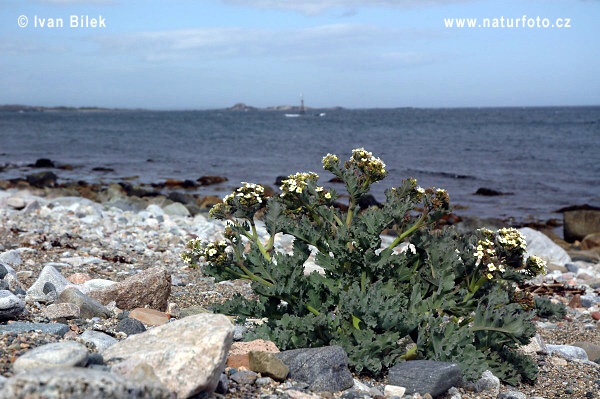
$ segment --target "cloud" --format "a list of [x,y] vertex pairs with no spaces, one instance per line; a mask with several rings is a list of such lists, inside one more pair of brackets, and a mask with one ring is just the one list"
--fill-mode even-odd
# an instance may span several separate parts
[[328,9],[341,8],[370,7],[393,7],[402,8],[422,6],[433,6],[467,2],[473,0],[221,0],[227,3],[260,8],[270,8],[297,11],[305,14],[312,15],[318,14]]
[[431,61],[431,57],[418,53],[398,50],[402,43],[412,42],[433,37],[430,33],[407,30],[385,28],[361,24],[332,24],[308,28],[281,30],[274,30],[251,28],[206,28],[150,32],[143,32],[98,36],[94,38],[105,54],[118,54],[139,57],[150,63],[181,61],[186,60],[208,62],[214,60],[257,59],[269,61],[301,62],[339,67],[342,63],[347,68],[377,67],[378,62],[386,68],[408,66]]

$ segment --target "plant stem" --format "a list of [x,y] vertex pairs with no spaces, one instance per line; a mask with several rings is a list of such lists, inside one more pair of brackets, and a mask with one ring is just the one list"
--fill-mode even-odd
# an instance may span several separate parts
[[349,229],[350,228],[352,221],[353,217],[354,201],[355,200],[351,199],[349,205],[348,211],[346,219],[346,225]]
[[401,243],[402,240],[411,234],[423,225],[423,222],[427,215],[426,213],[423,213],[416,223],[397,237],[390,245],[387,249],[392,249]]

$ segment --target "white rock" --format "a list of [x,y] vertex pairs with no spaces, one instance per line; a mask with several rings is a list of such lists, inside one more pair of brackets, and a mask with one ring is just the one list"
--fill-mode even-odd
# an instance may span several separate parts
[[499,394],[500,386],[500,382],[499,378],[494,375],[491,371],[487,370],[482,374],[482,376],[475,384],[477,392],[481,392],[484,391],[491,394],[495,397]]
[[384,396],[387,397],[402,398],[406,392],[406,388],[404,387],[392,385],[386,385],[384,389]]
[[526,227],[518,230],[526,237],[528,255],[535,255],[540,257],[548,262],[563,266],[567,263],[571,263],[571,259],[565,250],[553,242],[549,237],[542,233],[530,228]]
[[178,398],[186,398],[202,392],[213,392],[224,369],[227,354],[232,341],[234,327],[224,315],[200,314],[187,317],[177,321],[153,328],[143,333],[134,335],[108,348],[103,354],[105,361],[110,362],[119,361],[112,366],[112,371],[126,376],[133,368],[143,363],[150,365],[161,382],[170,389],[177,392]]
[[191,216],[190,212],[189,211],[183,204],[179,203],[172,203],[164,208],[164,212],[168,215],[175,216],[179,216],[186,217]]

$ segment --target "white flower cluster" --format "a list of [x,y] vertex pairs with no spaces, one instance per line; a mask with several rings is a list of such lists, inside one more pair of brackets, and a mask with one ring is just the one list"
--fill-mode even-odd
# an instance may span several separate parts
[[237,197],[242,205],[251,205],[262,204],[264,199],[264,187],[260,185],[252,183],[242,182],[242,186],[232,193],[228,195],[223,198],[223,203],[226,205],[233,205],[233,199]]
[[[285,181],[284,179],[281,186],[282,194],[279,196],[283,198],[290,193],[294,193],[301,194],[310,182],[316,182],[319,177],[315,172],[301,173],[300,172],[289,176]],[[324,191],[323,187],[318,186],[314,189],[320,193]],[[331,194],[326,193],[324,198],[331,198]]]
[[517,229],[513,228],[503,228],[497,231],[498,242],[504,247],[508,249],[517,249],[526,250],[526,242],[525,238]]
[[338,157],[336,155],[328,153],[322,160],[324,168],[327,169],[331,168],[331,167],[339,161]]
[[371,152],[367,151],[363,148],[357,148],[352,151],[352,155],[349,162],[357,165],[362,171],[366,175],[373,181],[377,181],[382,179],[386,176],[385,163],[381,159],[373,156]]

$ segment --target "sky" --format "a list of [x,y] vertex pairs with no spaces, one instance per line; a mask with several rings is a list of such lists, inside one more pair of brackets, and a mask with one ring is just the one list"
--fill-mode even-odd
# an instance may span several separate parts
[[[0,0],[0,104],[56,105],[162,109],[205,109],[225,107],[241,102],[258,107],[298,103],[301,92],[310,107],[341,106],[351,108],[394,107],[455,107],[600,105],[600,0],[186,0]],[[516,28],[447,28],[445,20],[455,18],[500,19],[523,19],[548,18],[549,28]],[[102,19],[106,27],[70,27],[71,15]],[[63,28],[48,28],[50,19],[63,18]],[[552,28],[559,18],[571,27]]]

